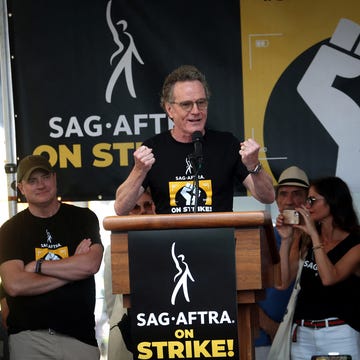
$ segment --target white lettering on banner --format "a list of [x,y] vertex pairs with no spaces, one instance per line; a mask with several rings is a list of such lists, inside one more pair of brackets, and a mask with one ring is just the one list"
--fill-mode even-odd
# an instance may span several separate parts
[[125,116],[126,115],[120,115],[116,123],[115,128],[113,134],[115,136],[119,135],[120,133],[124,133],[127,135],[132,135],[132,132],[129,124]]
[[235,321],[231,319],[227,311],[225,310],[220,313],[216,311],[197,311],[181,312],[176,315],[172,316],[168,312],[164,312],[159,314],[151,313],[148,314],[142,313],[137,314],[137,326],[141,327],[146,326],[167,326],[172,323],[178,325],[193,325],[197,323],[202,325],[207,324],[221,325],[226,323],[231,324],[235,322]]
[[67,120],[61,117],[57,116],[50,118],[49,123],[50,132],[49,135],[52,138],[68,138],[72,137],[83,138],[84,136],[95,137],[101,136],[107,131],[111,132],[110,135],[117,136],[121,133],[125,135],[141,135],[141,129],[149,128],[154,134],[159,134],[161,131],[161,123],[167,120],[167,127],[172,129],[172,121],[163,113],[158,114],[134,114],[132,122],[129,122],[125,115],[121,114],[115,122],[108,121],[104,123],[99,115],[91,115],[87,117],[83,121],[78,119],[76,116],[72,116]]

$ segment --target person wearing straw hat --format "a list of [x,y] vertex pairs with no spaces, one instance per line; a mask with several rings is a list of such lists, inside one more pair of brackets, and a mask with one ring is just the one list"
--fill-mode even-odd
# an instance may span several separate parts
[[[266,289],[266,299],[258,303],[260,332],[255,341],[256,360],[265,360],[270,349],[271,343],[274,337],[287,305],[292,289],[292,284],[287,290],[280,290],[273,288]],[[292,210],[298,207],[306,201],[309,184],[308,176],[302,169],[296,166],[292,166],[285,169],[280,175],[277,186],[275,187],[276,201],[280,213],[286,210]],[[292,256],[299,257],[299,244],[301,236],[301,231],[294,231],[294,240],[292,250]],[[278,250],[280,249],[281,239],[275,227],[275,232]]]

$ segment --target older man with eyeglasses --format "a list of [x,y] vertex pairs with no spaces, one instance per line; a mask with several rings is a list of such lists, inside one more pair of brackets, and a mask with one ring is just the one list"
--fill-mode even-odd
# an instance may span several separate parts
[[274,190],[271,178],[262,167],[258,157],[260,146],[254,139],[248,139],[242,142],[229,132],[223,132],[206,129],[206,124],[209,104],[210,92],[204,75],[195,66],[185,65],[176,69],[167,76],[163,85],[161,97],[161,105],[175,125],[172,129],[159,134],[145,141],[141,147],[134,152],[135,164],[127,179],[119,186],[116,193],[115,210],[118,215],[128,214],[145,188],[150,187],[157,213],[162,214],[172,213],[209,212],[232,211],[235,179],[242,183],[258,201],[265,203],[272,203],[275,198]]

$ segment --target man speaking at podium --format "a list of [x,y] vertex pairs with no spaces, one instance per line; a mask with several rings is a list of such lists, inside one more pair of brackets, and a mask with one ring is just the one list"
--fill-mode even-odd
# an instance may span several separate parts
[[128,177],[117,189],[114,207],[117,215],[127,215],[146,188],[150,188],[155,205],[157,214],[197,213],[208,212],[223,212],[232,211],[234,186],[235,178],[244,185],[257,200],[263,203],[273,203],[275,196],[271,176],[264,171],[258,158],[260,147],[256,140],[250,139],[241,142],[229,132],[223,132],[205,129],[210,93],[205,77],[195,66],[185,65],[176,69],[166,77],[162,90],[161,99],[161,105],[174,124],[172,129],[159,134],[145,141],[142,146],[134,152],[134,166]]

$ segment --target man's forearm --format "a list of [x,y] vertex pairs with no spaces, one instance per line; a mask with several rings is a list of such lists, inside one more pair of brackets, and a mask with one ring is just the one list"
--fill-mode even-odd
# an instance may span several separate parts
[[255,196],[257,199],[263,203],[267,204],[271,204],[275,199],[275,192],[272,180],[269,174],[264,170],[263,170],[258,174],[251,175],[253,179],[255,190],[256,195]]
[[144,191],[142,184],[146,176],[146,173],[142,173],[133,169],[129,176],[118,188],[116,192],[116,196],[114,206],[115,213],[118,215],[128,215],[135,205],[138,199]]
[[60,279],[35,273],[29,273],[24,271],[21,275],[17,276],[15,281],[4,282],[4,287],[8,295],[15,297],[20,296],[31,296],[40,295],[56,289],[70,282],[63,279]]
[[12,297],[21,296],[30,296],[42,294],[60,287],[68,283],[68,281],[35,273],[35,261],[32,262],[32,271],[29,266],[26,268],[21,260],[9,260],[0,265],[0,274],[5,292]]
[[249,174],[244,181],[244,184],[246,187],[257,200],[263,203],[268,204],[272,203],[275,199],[275,192],[273,184],[272,179],[268,173],[263,169],[259,173],[255,174]]
[[69,281],[76,281],[84,279],[95,274],[98,270],[101,264],[103,250],[102,245],[98,244],[93,244],[90,249],[87,253],[80,254],[76,254],[70,257],[55,261],[44,261],[41,266],[41,273],[45,276],[55,277],[62,280]]

